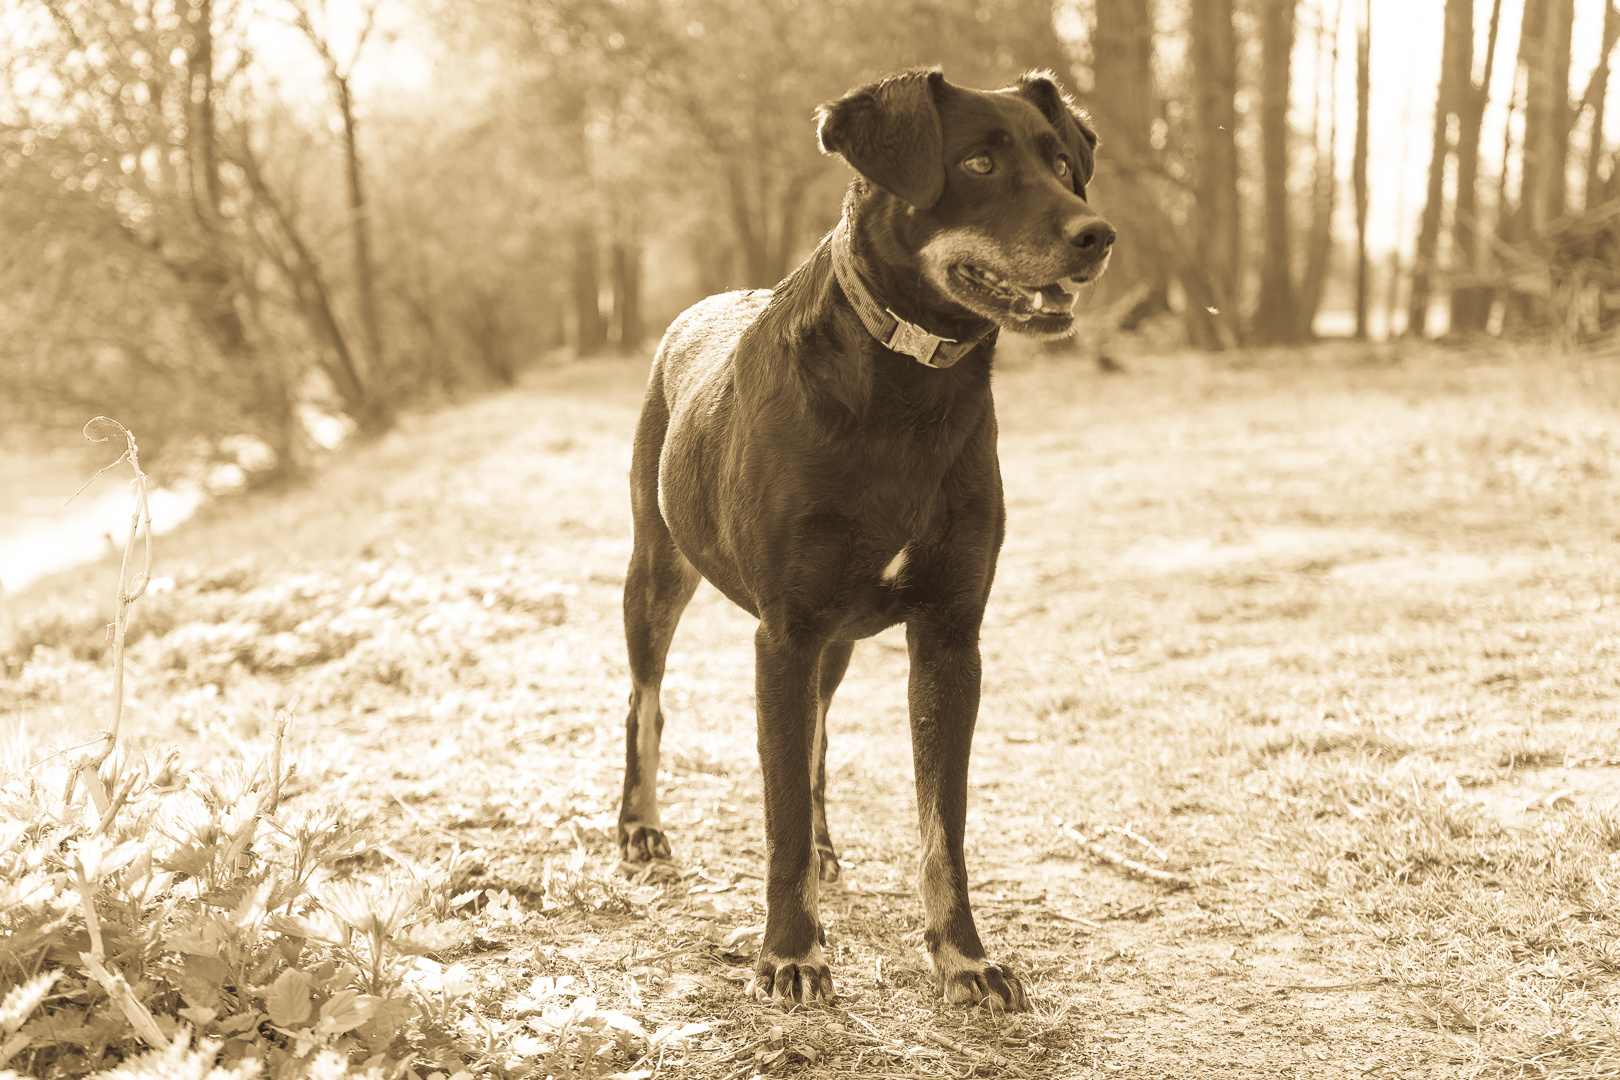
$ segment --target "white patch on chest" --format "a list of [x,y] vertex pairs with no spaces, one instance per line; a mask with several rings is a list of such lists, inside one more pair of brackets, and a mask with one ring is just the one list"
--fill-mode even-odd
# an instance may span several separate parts
[[909,544],[900,549],[883,570],[881,576],[882,580],[889,582],[895,581],[903,570],[907,560],[907,555],[909,548]]

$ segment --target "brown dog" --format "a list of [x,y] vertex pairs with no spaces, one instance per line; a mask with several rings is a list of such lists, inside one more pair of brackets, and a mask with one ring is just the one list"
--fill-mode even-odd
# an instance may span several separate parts
[[702,576],[756,618],[756,691],[767,847],[766,928],[751,995],[783,1002],[833,998],[818,911],[818,884],[839,876],[824,807],[826,714],[856,641],[904,621],[910,657],[909,705],[922,850],[920,881],[932,969],[948,1000],[1016,1010],[1027,1006],[1020,978],[988,958],[972,919],[963,849],[969,754],[980,694],[979,632],[1005,523],[989,372],[998,327],[1048,338],[1070,333],[1077,291],[1106,268],[1115,232],[1085,201],[1097,137],[1050,76],[1036,72],[995,93],[952,86],[938,71],[912,71],[853,91],[818,110],[820,145],[856,169],[838,227],[778,288],[713,296],[687,311],[671,326],[658,351],[635,440],[632,469],[634,547],[623,598],[632,679],[619,839],[624,859],[636,863],[670,855],[657,804],[661,678],[675,625]]

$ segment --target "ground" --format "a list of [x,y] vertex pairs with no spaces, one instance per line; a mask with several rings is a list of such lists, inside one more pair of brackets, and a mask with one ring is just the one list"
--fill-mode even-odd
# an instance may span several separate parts
[[[619,878],[612,838],[628,682],[617,613],[630,540],[625,475],[646,360],[581,363],[538,372],[515,391],[418,417],[299,488],[219,505],[157,549],[158,584],[131,655],[132,739],[217,752],[262,745],[279,711],[299,770],[294,800],[340,802],[387,838],[378,857],[451,868],[458,885],[515,897],[459,956],[490,993],[554,976],[647,1023],[713,1026],[639,1066],[657,1076],[1301,1077],[1601,1076],[1618,1074],[1620,680],[1620,370],[1607,358],[1342,347],[1293,352],[1135,357],[1115,376],[1063,354],[1011,349],[996,376],[1009,532],[983,635],[985,690],[974,754],[967,854],[980,929],[994,955],[1024,973],[1033,1011],[995,1017],[941,1003],[922,960],[902,634],[893,630],[861,644],[830,716],[829,805],[845,879],[823,895],[838,1003],[784,1014],[741,995],[762,911],[763,831],[751,701],[752,620],[705,586],[689,608],[668,662],[663,805],[681,876],[676,882]],[[66,574],[9,600],[0,634],[41,648],[0,683],[0,730],[29,746],[97,727],[106,663],[72,636],[89,598],[110,593],[109,568]],[[1190,881],[1176,888],[1099,858],[1102,849]]]

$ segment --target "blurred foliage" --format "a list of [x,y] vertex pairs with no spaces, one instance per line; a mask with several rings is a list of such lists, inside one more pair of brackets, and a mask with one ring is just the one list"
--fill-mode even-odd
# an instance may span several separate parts
[[[959,84],[998,87],[1030,68],[1052,68],[1092,111],[1104,143],[1093,199],[1125,237],[1097,299],[1102,334],[1166,315],[1195,346],[1309,339],[1320,306],[1356,307],[1363,334],[1372,291],[1392,328],[1407,272],[1424,285],[1454,256],[1473,293],[1457,328],[1481,333],[1499,308],[1502,325],[1540,331],[1561,319],[1577,338],[1608,331],[1608,263],[1590,258],[1549,285],[1540,236],[1517,235],[1523,194],[1492,178],[1478,146],[1438,142],[1420,265],[1353,274],[1335,245],[1339,41],[1370,40],[1359,9],[1340,0],[898,0],[220,0],[0,0],[0,423],[41,423],[114,409],[145,433],[159,476],[256,441],[276,473],[297,471],[315,450],[303,419],[312,410],[345,414],[364,435],[389,429],[401,406],[511,381],[546,353],[634,352],[696,298],[731,287],[772,287],[835,221],[847,168],[817,152],[814,107],[898,67],[938,64]],[[1483,114],[1490,87],[1459,95],[1456,75],[1440,90],[1438,115]],[[1575,117],[1601,112],[1609,68],[1595,71]],[[1612,193],[1589,152],[1584,202],[1594,209]],[[1452,156],[1482,197],[1436,185]],[[1467,18],[1448,21],[1448,48],[1473,39]],[[1568,0],[1536,0],[1529,15],[1568,8]],[[1527,151],[1509,139],[1499,176]],[[1367,170],[1364,119],[1352,172]]]
[[[939,63],[965,84],[1000,85],[1031,66],[1070,67],[1047,0],[918,0],[881,7],[823,0],[572,0],[413,6],[264,4],[243,0],[7,0],[0,110],[0,398],[7,423],[43,423],[112,407],[151,437],[148,455],[158,472],[214,455],[227,435],[249,435],[274,451],[277,471],[296,471],[313,449],[299,417],[303,405],[349,414],[364,431],[386,429],[399,405],[466,388],[511,383],[524,365],[550,349],[631,349],[693,298],[724,287],[773,285],[835,218],[844,171],[817,152],[811,118],[815,105],[898,66]],[[406,35],[428,55],[434,74],[424,88],[361,78]],[[363,292],[374,291],[380,332],[367,334]],[[382,20],[391,29],[369,39],[352,28]]]

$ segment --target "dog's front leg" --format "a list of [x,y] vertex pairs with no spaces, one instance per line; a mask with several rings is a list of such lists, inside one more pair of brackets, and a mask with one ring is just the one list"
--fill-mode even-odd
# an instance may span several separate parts
[[1020,1011],[1027,1007],[1021,980],[1009,969],[990,961],[979,938],[971,912],[963,847],[967,797],[968,764],[980,693],[981,671],[976,619],[943,620],[922,616],[907,621],[910,673],[908,692],[922,849],[920,887],[925,909],[925,941],[934,975],[947,1001]]
[[809,755],[817,705],[818,666],[824,640],[804,632],[773,625],[767,618],[756,633],[756,687],[759,751],[763,780],[767,850],[766,927],[750,996],[783,1004],[832,999],[835,993],[822,950],[824,936],[818,913],[819,860],[814,849],[811,781]]

